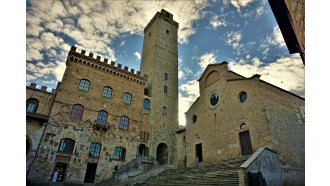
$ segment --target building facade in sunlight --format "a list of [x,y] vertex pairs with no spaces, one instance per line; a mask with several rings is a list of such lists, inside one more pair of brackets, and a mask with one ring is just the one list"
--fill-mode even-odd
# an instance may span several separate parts
[[[144,30],[144,38],[140,72],[105,59],[101,62],[101,57],[72,46],[67,56],[66,67],[62,80],[53,91],[47,92],[47,86],[37,90],[36,83],[26,87],[26,96],[27,114],[26,131],[27,160],[26,164],[28,184],[38,183],[49,184],[57,182],[68,184],[92,183],[98,185],[114,185],[140,183],[150,176],[157,175],[164,170],[198,166],[205,166],[239,158],[255,158],[262,154],[259,149],[269,149],[266,153],[272,153],[270,162],[280,162],[280,168],[266,160],[257,160],[266,165],[267,171],[257,163],[256,168],[261,170],[267,182],[271,176],[274,183],[300,183],[304,177],[304,99],[261,80],[258,75],[247,78],[228,70],[227,63],[208,65],[199,81],[200,95],[186,113],[186,128],[180,128],[178,121],[178,32],[179,24],[173,20],[173,15],[165,10],[155,14]],[[242,184],[247,183],[245,174],[241,171],[238,176]]]
[[283,182],[291,184],[304,183],[305,149],[305,138],[304,99],[300,97],[261,80],[259,75],[255,75],[249,78],[246,78],[227,69],[227,62],[222,62],[224,63],[208,65],[204,72],[199,80],[199,85],[200,95],[186,113],[186,129],[185,133],[186,157],[186,162],[187,166],[194,166],[199,163],[203,164],[208,163],[215,163],[243,156],[249,156],[256,152],[260,147],[266,147],[275,151],[281,168]]
[[78,52],[76,47],[72,47],[68,54],[65,70],[62,81],[58,84],[57,89],[50,93],[36,89],[34,84],[27,88],[27,152],[28,156],[27,165],[28,181],[33,182],[42,182],[91,183],[109,180],[116,171],[139,156],[151,157],[152,158],[143,164],[147,167],[157,160],[157,164],[174,164],[176,151],[176,133],[178,126],[178,23],[173,20],[173,15],[163,9],[156,14],[146,27],[142,55],[141,71],[136,71],[120,64],[115,66],[115,62],[101,61],[100,55],[93,59],[94,53],[87,54],[84,50]]

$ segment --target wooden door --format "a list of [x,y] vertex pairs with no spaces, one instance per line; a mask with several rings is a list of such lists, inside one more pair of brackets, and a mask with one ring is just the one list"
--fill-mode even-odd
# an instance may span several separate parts
[[246,131],[239,133],[241,146],[242,154],[243,155],[247,155],[252,154],[252,147],[250,138],[249,131]]

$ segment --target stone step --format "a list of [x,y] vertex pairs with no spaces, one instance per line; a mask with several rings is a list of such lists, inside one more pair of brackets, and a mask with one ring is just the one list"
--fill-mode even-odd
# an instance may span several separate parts
[[199,186],[206,185],[204,186],[211,185],[238,186],[239,184],[238,171],[239,166],[249,157],[242,157],[242,158],[217,164],[199,165],[199,166],[183,168],[174,170],[167,170],[156,176],[152,177],[148,179],[143,183],[137,185],[156,186],[154,185],[165,186],[169,185],[172,186],[188,186],[195,185]]

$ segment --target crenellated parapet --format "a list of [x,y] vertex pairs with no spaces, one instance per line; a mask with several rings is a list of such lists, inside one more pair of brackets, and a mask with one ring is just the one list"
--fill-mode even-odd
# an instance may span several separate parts
[[122,69],[122,64],[118,64],[116,67],[114,61],[109,62],[107,58],[104,58],[104,59],[103,63],[101,60],[101,56],[97,55],[95,59],[94,57],[94,53],[90,52],[87,57],[85,49],[80,52],[77,51],[77,47],[73,46],[72,46],[69,52],[67,59],[66,64],[68,64],[68,62],[81,63],[81,64],[86,65],[98,70],[103,71],[112,75],[120,76],[121,77],[134,82],[145,85],[147,80],[147,78],[141,75],[140,71],[135,71],[134,69],[130,69],[126,66],[125,65]]
[[47,88],[49,87],[43,86],[42,85],[40,89],[37,88],[37,84],[33,83],[31,83],[30,86],[27,86],[28,89],[36,90],[40,92],[52,94],[55,94],[57,90],[58,89],[54,89],[52,88],[53,89],[49,92],[48,90],[47,92]]

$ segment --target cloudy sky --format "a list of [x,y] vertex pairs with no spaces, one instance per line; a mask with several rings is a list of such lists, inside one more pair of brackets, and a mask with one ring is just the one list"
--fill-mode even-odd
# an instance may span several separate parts
[[267,0],[243,0],[159,1],[119,1],[95,0],[91,1],[55,0],[27,0],[26,15],[26,86],[32,82],[52,88],[56,87],[57,82],[61,80],[66,67],[65,63],[68,51],[72,45],[98,55],[116,62],[137,70],[140,68],[143,39],[143,29],[155,14],[163,8],[172,13],[175,19],[180,25],[178,33],[179,47],[179,119],[180,125],[185,125],[184,113],[199,95],[198,80],[207,65],[227,61],[231,70],[246,77],[250,77],[254,74],[261,74],[261,79],[305,98],[305,69],[299,54],[290,55]]

